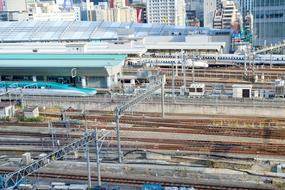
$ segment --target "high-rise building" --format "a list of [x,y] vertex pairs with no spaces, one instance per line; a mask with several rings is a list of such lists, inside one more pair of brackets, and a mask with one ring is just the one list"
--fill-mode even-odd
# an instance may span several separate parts
[[146,6],[143,4],[133,4],[132,7],[134,7],[136,9],[137,13],[137,22],[140,23],[147,23],[147,19]]
[[238,21],[239,14],[238,10],[234,1],[230,0],[227,0],[222,2],[222,29],[231,29],[234,24]]
[[285,0],[254,0],[253,3],[253,12],[254,34],[254,45],[259,46],[274,44],[279,42],[285,39]]
[[221,10],[222,4],[221,0],[204,0],[204,25],[205,27],[209,27],[211,28],[213,27],[215,11],[220,10]]
[[123,7],[117,6],[116,6],[112,8],[108,7],[108,4],[103,2],[104,3],[98,3],[100,4],[94,6],[94,15],[93,19],[97,21],[101,21],[120,22],[137,22],[137,11],[135,8],[127,6],[121,6]]
[[239,10],[243,18],[244,20],[245,18],[245,17],[251,13],[252,13],[253,7],[253,0],[237,0],[239,6]]
[[204,0],[185,0],[186,14],[186,25],[193,26],[203,26],[204,18],[204,11],[203,4]]
[[64,0],[63,7],[65,10],[71,10],[73,7],[73,0]]
[[240,14],[238,10],[235,2],[231,0],[223,0],[222,2],[222,6],[221,8],[216,10],[214,15],[213,22],[213,27],[219,29],[234,29],[235,32],[239,32],[239,18]]
[[165,24],[170,25],[185,26],[185,15],[186,17],[185,8],[185,1],[183,0],[147,0],[147,17],[148,23],[154,23]]
[[[53,1],[48,1],[38,2],[34,4],[30,4],[29,7],[29,20],[49,21],[71,21],[80,20],[80,9],[77,7],[72,7],[66,2],[71,0],[65,0],[63,4],[61,5],[57,4]],[[64,10],[62,10],[62,5],[63,5],[63,8],[67,8]]]

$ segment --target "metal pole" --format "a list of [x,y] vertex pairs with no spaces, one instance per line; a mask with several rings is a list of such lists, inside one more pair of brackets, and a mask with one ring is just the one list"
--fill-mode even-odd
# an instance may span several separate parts
[[272,65],[272,48],[270,51],[270,68],[274,67]]
[[194,61],[192,59],[192,83],[196,82],[195,81],[194,76]]
[[98,137],[97,128],[95,129],[95,133],[96,137],[95,135],[96,152],[96,156],[97,170],[97,176],[98,186],[101,186],[101,179],[100,164],[100,159],[99,155],[100,157],[99,152],[100,154],[99,146]]
[[[88,178],[88,187],[90,188],[92,187],[91,176],[90,161],[89,148],[89,144],[87,140],[85,149],[86,155],[87,166]],[[88,133],[87,126],[86,114],[85,103],[84,105],[84,113],[83,113],[85,124],[85,134],[87,137]]]
[[[87,166],[88,178],[88,187],[90,188],[92,187],[91,180],[91,176],[90,161],[89,148],[89,144],[87,141],[86,143],[85,151],[86,155]],[[87,133],[84,134],[87,136]]]
[[175,77],[174,74],[175,76],[174,69],[174,64],[172,61],[172,97],[174,101],[175,93]]
[[165,115],[164,110],[164,88],[165,84],[164,83],[165,79],[165,75],[163,75],[161,81],[162,79],[161,86],[161,107],[162,111],[161,109],[162,113],[162,117],[163,119]]
[[12,105],[11,100],[11,93],[9,93],[9,101],[10,107]]
[[48,122],[48,127],[51,134],[51,139],[52,137],[51,141],[52,139],[52,148],[54,152],[55,150],[55,144],[54,131],[53,126],[51,121]]
[[24,109],[24,99],[23,90],[21,88],[21,95],[20,93],[21,99],[21,108]]
[[183,55],[182,60],[183,66],[182,64],[183,68],[183,81],[184,91],[186,88],[186,60],[184,55],[183,53],[182,57]]
[[247,53],[245,53],[244,58],[244,79],[246,79],[247,75]]
[[123,158],[123,155],[121,153],[121,149],[120,134],[120,127],[119,122],[120,116],[117,110],[116,112],[116,127],[117,139],[118,155],[118,162],[121,163]]

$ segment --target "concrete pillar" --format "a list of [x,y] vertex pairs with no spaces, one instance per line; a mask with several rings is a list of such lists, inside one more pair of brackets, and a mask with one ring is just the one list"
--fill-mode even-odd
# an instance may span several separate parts
[[34,82],[38,81],[37,80],[37,77],[36,76],[32,76],[33,83]]
[[111,76],[109,76],[106,78],[107,82],[107,88],[111,88],[112,84],[112,81]]
[[118,84],[118,77],[119,73],[118,73],[114,75],[114,83],[117,84]]
[[84,87],[85,89],[87,85],[86,76],[82,76],[81,79],[83,89]]
[[264,74],[265,73],[262,73],[261,78],[261,82],[264,82],[265,77]]

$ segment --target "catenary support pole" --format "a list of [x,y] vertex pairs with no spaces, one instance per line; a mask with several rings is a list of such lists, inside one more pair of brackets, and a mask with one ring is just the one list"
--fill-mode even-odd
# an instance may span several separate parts
[[122,158],[123,160],[122,155],[121,149],[120,134],[120,127],[119,120],[120,118],[119,113],[116,113],[116,127],[117,139],[118,155],[118,162],[121,163],[122,163]]
[[[90,143],[86,142],[85,151],[87,164],[88,180],[88,187],[91,188],[92,186],[91,176],[90,161],[89,148],[89,144]],[[88,133],[87,119],[86,116],[86,108],[84,103],[84,108],[83,113],[85,125],[85,134],[87,137]]]
[[95,136],[96,134],[95,139],[96,151],[96,155],[97,171],[97,178],[98,186],[101,186],[101,174],[100,169],[101,171],[100,164],[100,154],[99,145],[98,138],[97,127],[95,130]]
[[161,84],[161,104],[162,118],[166,117],[165,116],[164,107],[164,93],[165,79],[165,75],[163,75],[161,81],[162,79]]

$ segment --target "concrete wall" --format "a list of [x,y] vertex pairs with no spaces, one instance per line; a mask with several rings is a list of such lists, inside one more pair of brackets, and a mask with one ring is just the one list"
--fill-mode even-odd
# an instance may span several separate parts
[[[172,104],[172,103],[165,104],[165,113],[197,114],[221,115],[234,116],[232,115],[238,116],[261,117],[285,117],[285,110],[284,105],[280,104],[267,104],[263,106],[259,105],[249,104],[238,104],[240,103],[232,104],[227,104],[221,105],[218,101],[216,104],[210,103],[212,104],[199,102],[200,103],[194,104],[176,103]],[[100,102],[88,101],[80,103],[77,101],[72,102],[52,101],[38,101],[32,100],[34,101],[25,101],[25,104],[32,105],[36,105],[49,107],[56,106],[67,108],[71,107],[77,109],[83,109],[85,103],[86,109],[99,110],[109,111],[113,111],[115,107],[119,103],[108,103]],[[139,104],[132,109],[132,111],[137,112],[152,112],[161,113],[161,107],[160,103],[150,102],[152,103],[145,103]]]
[[148,43],[163,42],[185,42],[185,36],[177,35],[178,36],[172,35],[174,36],[149,36],[144,38],[144,43]]

